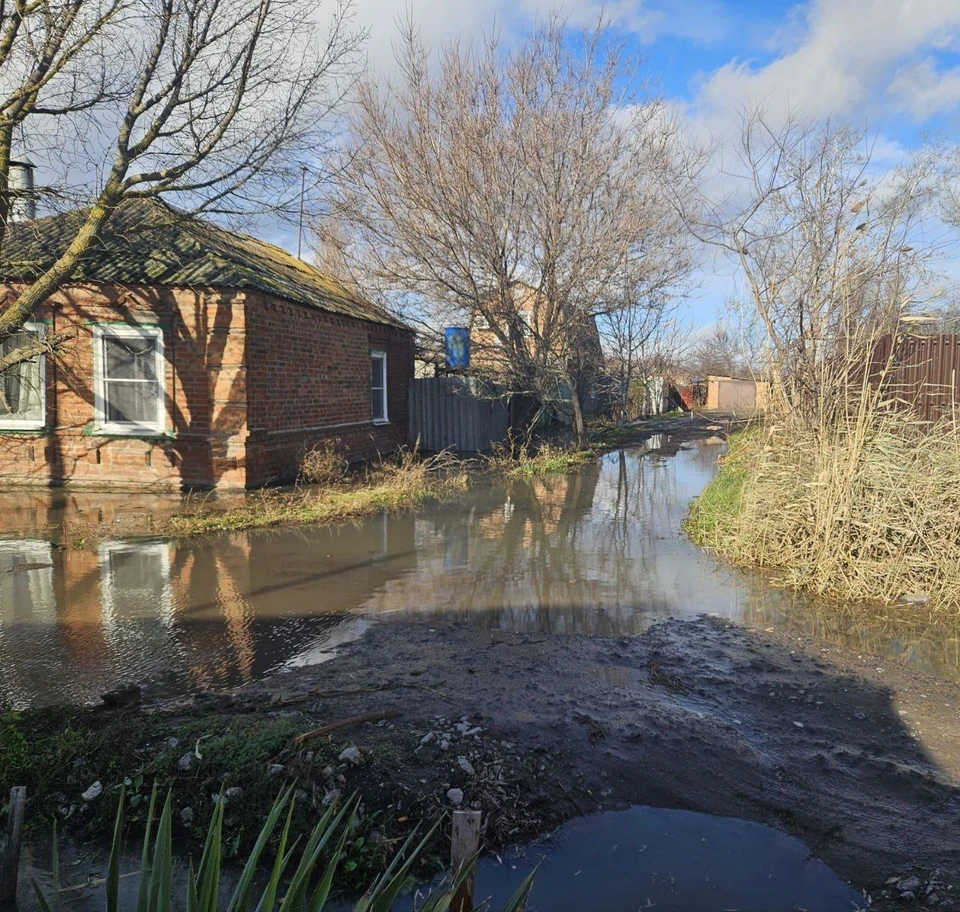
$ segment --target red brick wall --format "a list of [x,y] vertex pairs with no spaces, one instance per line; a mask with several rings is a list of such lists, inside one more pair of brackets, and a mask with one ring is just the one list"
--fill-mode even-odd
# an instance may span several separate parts
[[[338,439],[350,459],[372,459],[379,453],[390,453],[406,442],[408,430],[408,390],[413,377],[414,339],[409,330],[311,310],[288,302],[252,293],[248,295],[247,383],[248,387],[248,486],[295,479],[302,454],[323,440]],[[387,352],[388,424],[374,425],[371,414],[370,353],[373,349]]]
[[[61,290],[33,318],[47,322],[47,332],[70,330],[76,334],[62,349],[60,362],[47,358],[46,432],[0,432],[0,481],[16,483],[71,484],[108,487],[244,485],[244,447],[246,403],[243,383],[245,338],[243,296],[230,291],[89,285]],[[163,331],[166,365],[167,426],[164,435],[148,438],[95,435],[94,430],[93,355],[93,323],[157,324]],[[8,301],[11,288],[0,291]]]
[[[47,358],[47,427],[44,431],[0,432],[0,483],[121,487],[251,487],[295,477],[301,453],[322,439],[340,438],[350,457],[365,458],[395,449],[407,436],[407,391],[413,372],[413,337],[407,330],[332,315],[268,296],[215,289],[197,290],[150,287],[118,287],[90,285],[72,287],[55,295],[33,318],[47,322],[47,332],[70,330],[76,334],[63,348],[60,362]],[[167,425],[165,435],[148,438],[94,435],[93,324],[124,322],[159,325],[163,332],[166,366]],[[369,350],[378,347],[388,352],[388,425],[374,426],[371,421]],[[0,310],[16,290],[0,286]]]

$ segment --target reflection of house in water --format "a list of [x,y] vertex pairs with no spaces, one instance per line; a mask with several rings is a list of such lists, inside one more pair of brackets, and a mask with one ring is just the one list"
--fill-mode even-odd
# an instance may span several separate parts
[[89,700],[124,680],[151,682],[158,693],[237,684],[286,665],[320,660],[335,646],[359,635],[368,622],[354,613],[383,582],[413,565],[413,519],[377,519],[359,526],[257,532],[184,542],[106,542],[96,549],[59,547],[38,539],[0,541],[0,694],[21,705],[64,700]]

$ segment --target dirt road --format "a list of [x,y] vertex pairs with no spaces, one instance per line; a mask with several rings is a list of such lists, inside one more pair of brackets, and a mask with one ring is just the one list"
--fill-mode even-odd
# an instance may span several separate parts
[[466,625],[382,624],[332,662],[251,686],[237,699],[251,706],[269,700],[295,707],[318,724],[376,710],[400,712],[396,722],[360,726],[342,733],[361,749],[362,763],[346,772],[346,788],[361,787],[372,800],[407,816],[450,807],[449,789],[462,789],[464,805],[481,806],[490,817],[490,842],[496,846],[543,831],[567,816],[635,804],[650,804],[752,819],[776,826],[802,839],[814,854],[872,897],[875,908],[958,908],[960,885],[960,688],[808,641],[779,639],[705,618],[695,622],[668,621],[635,638],[615,639],[506,634]]

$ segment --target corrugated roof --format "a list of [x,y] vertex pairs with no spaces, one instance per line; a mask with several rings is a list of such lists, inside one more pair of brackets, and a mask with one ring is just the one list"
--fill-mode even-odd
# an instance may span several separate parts
[[[261,291],[311,307],[364,320],[398,326],[406,325],[374,304],[361,298],[335,279],[273,245],[239,233],[228,231],[200,218],[182,213],[156,200],[126,200],[115,210],[104,232],[85,257],[74,279],[111,284],[162,285],[180,287],[220,287]],[[9,225],[0,272],[7,281],[33,279],[49,267],[73,239],[87,212],[82,209],[68,213]]]

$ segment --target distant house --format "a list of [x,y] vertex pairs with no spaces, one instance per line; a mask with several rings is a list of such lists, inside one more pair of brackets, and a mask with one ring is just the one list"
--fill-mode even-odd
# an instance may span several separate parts
[[[108,232],[91,251],[75,279],[42,306],[22,334],[75,333],[56,358],[40,357],[0,376],[0,483],[71,484],[95,486],[252,487],[295,478],[303,453],[323,441],[336,439],[349,458],[366,458],[395,449],[407,439],[409,385],[413,376],[414,336],[407,326],[328,276],[274,246],[182,214],[154,201],[127,201],[112,216]],[[0,310],[15,300],[21,288],[53,262],[73,236],[82,212],[12,224],[5,244],[0,289]],[[22,344],[22,335],[0,342],[5,351]]]
[[593,316],[581,319],[572,334],[573,340],[557,337],[562,325],[562,316],[550,312],[544,296],[535,289],[525,285],[519,285],[515,291],[514,306],[499,314],[491,308],[488,316],[475,311],[470,317],[471,365],[490,379],[504,378],[506,383],[512,372],[511,358],[504,347],[503,338],[516,350],[526,349],[532,362],[548,375],[552,372],[557,375],[556,399],[569,401],[571,392],[566,383],[559,378],[561,370],[550,371],[551,349],[569,349],[571,363],[567,366],[575,371],[582,385],[581,398],[589,414],[598,406],[597,389],[603,357],[599,332]]

